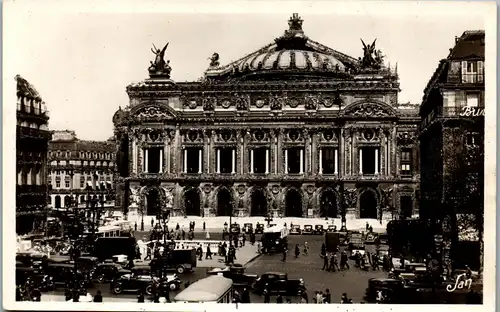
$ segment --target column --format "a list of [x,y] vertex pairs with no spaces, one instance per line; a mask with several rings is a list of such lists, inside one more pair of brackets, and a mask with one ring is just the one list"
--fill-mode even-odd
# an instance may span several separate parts
[[377,147],[375,150],[375,174],[379,174],[379,150]]
[[269,172],[269,149],[266,148],[265,154],[266,156],[265,162],[266,160],[265,167],[265,174],[268,174]]
[[171,172],[170,157],[171,157],[170,152],[170,139],[167,139],[167,142],[165,148],[166,167],[166,172],[169,173]]
[[235,174],[236,168],[235,163],[236,165],[236,155],[234,147],[232,150],[232,174]]
[[362,167],[362,150],[360,147],[359,150],[358,154],[359,160],[359,174],[361,175],[363,174]]
[[137,148],[135,139],[132,139],[132,171],[133,173],[137,173]]
[[288,174],[288,149],[285,149],[285,174]]
[[185,173],[187,173],[187,166],[188,168],[187,162],[188,158],[187,157],[187,149],[184,149],[183,167],[183,170],[181,170]]
[[322,149],[319,149],[319,174],[323,174],[323,165],[322,161],[323,157],[323,153]]
[[391,149],[391,139],[390,135],[388,135],[387,142],[387,155],[386,159],[387,165],[387,175],[391,175],[391,154],[392,156]]
[[337,147],[334,151],[334,174],[338,175],[338,149]]
[[302,148],[300,151],[300,172],[298,173],[303,174],[304,168],[304,151]]
[[198,166],[199,164],[198,173],[201,174],[202,172],[203,159],[202,154],[202,149],[199,149],[199,153]]
[[216,169],[216,173],[220,173],[220,149],[217,149],[217,158],[216,156],[217,160]]
[[144,171],[146,174],[148,171],[148,149],[144,149],[144,162],[145,166]]
[[160,153],[159,166],[159,173],[163,173],[163,151],[164,150],[160,149]]
[[340,146],[339,144],[340,152],[340,158],[342,161],[342,165],[339,167],[341,168],[340,175],[343,176],[346,174],[346,171],[345,146],[344,130],[345,129],[341,128],[340,133]]
[[250,151],[250,173],[253,174],[254,172],[254,151],[252,148]]

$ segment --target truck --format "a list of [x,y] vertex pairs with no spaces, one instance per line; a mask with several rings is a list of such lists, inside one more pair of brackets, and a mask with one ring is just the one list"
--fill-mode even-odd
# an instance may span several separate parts
[[287,237],[289,233],[288,229],[284,227],[272,226],[271,227],[264,229],[261,240],[262,244],[263,252],[266,253],[277,252],[281,252],[287,247],[288,243]]

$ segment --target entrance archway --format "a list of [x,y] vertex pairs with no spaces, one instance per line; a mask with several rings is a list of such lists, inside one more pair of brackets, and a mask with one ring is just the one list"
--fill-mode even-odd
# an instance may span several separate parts
[[159,195],[160,197],[159,191],[155,188],[148,190],[150,191],[146,194],[147,214],[149,216],[155,216],[159,214],[161,209],[160,204],[160,200]]
[[57,208],[61,208],[61,198],[58,194],[56,197],[55,195],[55,199],[54,202],[55,200],[54,207]]
[[267,213],[267,200],[265,194],[263,190],[259,188],[257,188],[252,191],[251,196],[251,208],[250,215],[253,216],[265,216]]
[[321,213],[321,217],[336,218],[337,218],[337,199],[335,193],[331,190],[325,190],[321,195],[320,201]]
[[286,194],[286,198],[285,203],[286,207],[285,212],[285,216],[288,217],[302,217],[302,196],[298,190],[294,189],[290,189]]
[[184,200],[186,212],[186,215],[195,216],[201,216],[200,197],[199,193],[196,188],[190,188],[184,192]]
[[217,198],[217,215],[220,216],[230,216],[232,213],[232,195],[230,191],[226,188],[223,188],[218,191]]
[[377,200],[376,195],[374,192],[370,191],[366,191],[361,194],[360,199],[360,218],[365,219],[377,219]]

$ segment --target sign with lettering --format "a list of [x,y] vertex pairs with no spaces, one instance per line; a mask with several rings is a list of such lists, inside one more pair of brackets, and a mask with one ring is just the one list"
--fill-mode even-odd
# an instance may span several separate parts
[[76,137],[76,135],[74,131],[54,131],[52,136],[52,140],[55,141],[71,141],[75,139]]
[[462,111],[460,114],[461,117],[480,117],[485,116],[485,113],[484,108],[482,108],[466,106],[467,107],[463,107]]

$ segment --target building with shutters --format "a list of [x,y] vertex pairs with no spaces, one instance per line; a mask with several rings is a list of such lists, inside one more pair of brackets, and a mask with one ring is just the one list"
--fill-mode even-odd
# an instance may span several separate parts
[[[302,28],[303,20],[295,13],[288,22],[289,29],[271,43],[227,65],[220,64],[218,53],[214,53],[203,78],[196,82],[176,82],[170,79],[170,63],[157,58],[149,70],[150,78],[127,86],[130,103],[115,113],[113,119],[118,147],[117,205],[126,211],[134,210],[139,214],[156,215],[166,206],[174,216],[257,216],[322,217],[339,218],[344,213],[352,218],[385,219],[401,216],[410,217],[418,211],[419,171],[419,155],[416,133],[419,120],[417,106],[398,104],[399,81],[396,69],[385,66],[381,52],[375,49],[375,42],[360,47],[361,58],[354,58],[307,38]],[[177,70],[182,70],[182,64],[175,64]],[[176,48],[173,41],[169,49]]]
[[105,141],[93,141],[79,140],[74,131],[64,130],[62,131],[53,131],[53,135],[52,139],[49,143],[48,156],[49,167],[48,176],[48,182],[50,186],[50,205],[55,209],[78,205],[84,207],[88,205],[88,200],[97,199],[113,206],[114,196],[114,180],[116,147],[115,143],[112,139]]
[[24,234],[38,229],[41,230],[46,220],[48,212],[47,205],[48,192],[47,179],[47,156],[48,142],[52,136],[48,128],[49,114],[45,103],[34,87],[25,79],[18,75],[15,78],[17,85],[17,108],[16,145],[16,172],[17,176],[16,195],[16,233],[20,234]]
[[[447,58],[440,61],[425,90],[420,112],[421,121],[419,128],[419,134],[421,161],[421,202],[420,215],[421,219],[430,221],[436,226],[435,233],[444,235],[443,254],[446,262],[455,262],[463,267],[464,262],[475,268],[479,267],[479,245],[470,242],[481,240],[484,209],[484,126],[485,99],[485,31],[465,31],[456,41]],[[470,262],[470,256],[477,258]]]

